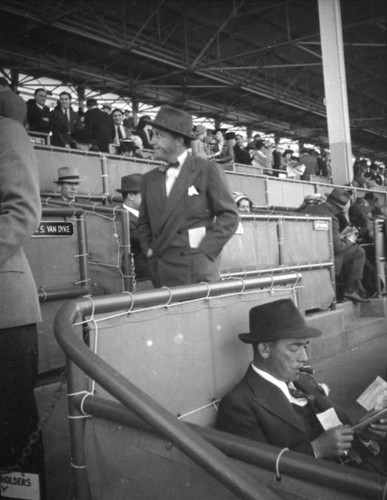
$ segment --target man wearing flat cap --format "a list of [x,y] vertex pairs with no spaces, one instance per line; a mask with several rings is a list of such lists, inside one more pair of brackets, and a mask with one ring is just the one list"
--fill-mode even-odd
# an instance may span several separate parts
[[135,271],[136,280],[140,280],[149,279],[149,276],[146,257],[142,251],[138,233],[138,223],[139,211],[141,203],[141,190],[142,174],[137,173],[127,175],[121,178],[121,188],[116,190],[118,192],[122,194],[123,201],[122,206],[129,214],[129,229],[131,250]]
[[152,139],[154,158],[166,163],[144,175],[141,192],[142,198],[138,227],[142,248],[148,259],[148,267],[154,287],[184,285],[203,281],[208,282],[219,280],[219,255],[223,247],[235,232],[238,224],[238,214],[224,173],[218,165],[203,158],[189,156],[187,151],[193,138],[192,127],[192,116],[184,111],[168,106],[162,106],[152,124],[154,132]]
[[[323,390],[311,376],[299,372],[308,361],[307,348],[310,339],[321,335],[321,331],[307,325],[303,317],[290,299],[283,299],[251,308],[249,318],[250,332],[238,335],[244,343],[251,344],[253,349],[253,360],[244,377],[220,402],[218,416],[218,429],[247,438],[323,459],[337,459],[342,456],[359,464],[371,462],[370,469],[375,471],[371,454],[354,435],[349,419],[345,412],[328,398]],[[387,419],[382,419],[377,423],[367,427],[368,436],[385,442],[387,431]],[[320,413],[330,409],[335,412],[339,422],[332,427],[327,426],[321,418]]]
[[345,237],[340,232],[340,225],[339,216],[343,214],[350,204],[350,194],[340,188],[334,188],[327,197],[325,202],[315,205],[307,205],[299,210],[299,212],[313,216],[331,217],[332,223],[332,230],[334,257],[335,273],[338,278],[342,273],[344,281],[344,297],[354,302],[368,302],[368,299],[362,297],[363,289],[361,282],[363,277],[365,258],[365,251],[356,243],[356,235],[350,234]]

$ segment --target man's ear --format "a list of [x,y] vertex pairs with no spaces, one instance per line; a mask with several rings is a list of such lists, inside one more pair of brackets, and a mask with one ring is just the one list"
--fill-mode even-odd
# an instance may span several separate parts
[[270,353],[270,346],[268,343],[264,342],[258,344],[258,351],[260,355],[263,359],[267,359],[269,357]]

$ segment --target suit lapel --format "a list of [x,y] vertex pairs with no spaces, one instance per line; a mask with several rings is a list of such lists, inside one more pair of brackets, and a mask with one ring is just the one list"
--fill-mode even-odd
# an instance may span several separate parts
[[248,384],[256,397],[258,404],[277,417],[291,425],[304,434],[308,436],[307,431],[302,421],[292,406],[283,393],[278,387],[262,378],[250,367],[246,375]]
[[[168,220],[170,216],[174,211],[189,187],[192,185],[194,179],[198,172],[198,170],[192,157],[188,156],[182,167],[179,175],[174,184],[168,197],[166,200],[161,222],[161,226]],[[165,192],[165,185],[164,187],[164,194]]]
[[161,223],[161,219],[165,206],[166,200],[165,175],[163,169],[158,168],[150,172],[149,181],[149,201],[152,205],[152,213],[156,215],[159,222],[156,227],[160,227]]

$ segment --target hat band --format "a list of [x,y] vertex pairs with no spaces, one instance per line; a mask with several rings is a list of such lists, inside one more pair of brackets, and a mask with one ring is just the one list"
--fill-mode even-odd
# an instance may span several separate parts
[[58,178],[58,181],[73,180],[80,180],[80,177],[78,176],[63,176]]

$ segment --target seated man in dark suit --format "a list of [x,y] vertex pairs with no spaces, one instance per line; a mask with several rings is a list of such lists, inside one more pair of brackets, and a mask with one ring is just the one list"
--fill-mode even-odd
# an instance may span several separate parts
[[[387,419],[382,419],[366,428],[362,434],[355,435],[347,415],[341,408],[333,403],[311,376],[300,373],[300,369],[304,366],[308,359],[306,349],[310,338],[321,336],[321,331],[307,325],[304,319],[290,299],[284,299],[254,307],[250,311],[250,332],[238,335],[243,342],[252,344],[254,356],[253,361],[243,379],[222,400],[219,407],[218,428],[223,431],[323,459],[345,459],[368,470],[387,472]],[[381,456],[376,458],[362,442],[371,438],[380,442]],[[329,410],[338,419],[332,427],[324,425],[320,414]]]

